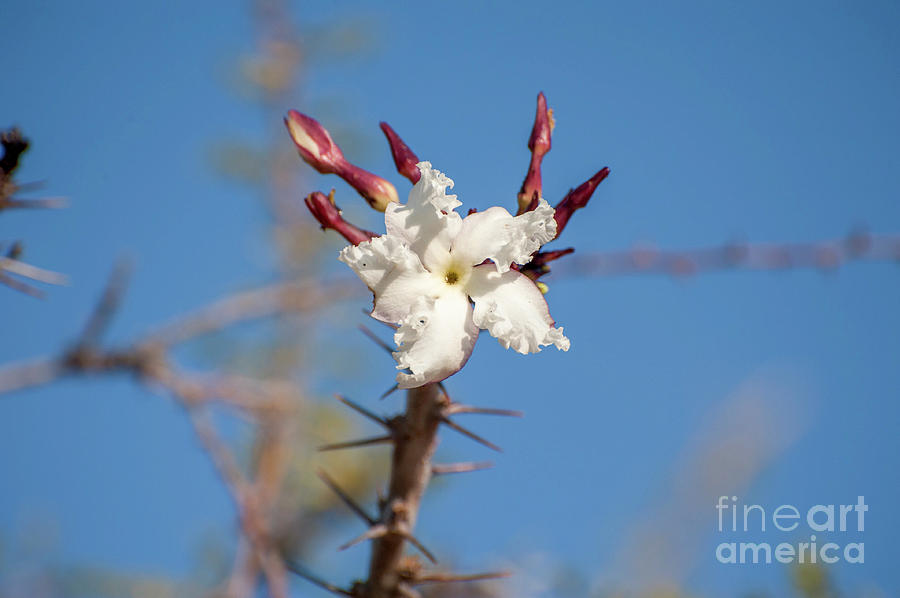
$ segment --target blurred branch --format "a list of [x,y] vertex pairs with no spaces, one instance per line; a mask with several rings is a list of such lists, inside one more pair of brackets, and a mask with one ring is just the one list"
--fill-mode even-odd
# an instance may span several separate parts
[[866,232],[854,232],[845,238],[805,243],[750,243],[736,242],[711,247],[683,250],[661,250],[649,245],[636,247],[630,250],[576,255],[563,266],[559,266],[558,272],[568,275],[615,276],[638,274],[660,274],[679,277],[724,270],[768,270],[815,269],[832,272],[845,264],[854,261],[891,262],[900,263],[900,235],[877,235]]
[[147,336],[144,343],[166,346],[182,343],[197,337],[213,333],[239,323],[292,313],[304,313],[361,293],[357,285],[347,279],[321,282],[301,281],[279,283],[233,294],[185,315],[179,317]]
[[[247,554],[252,556],[258,566],[263,572],[271,595],[275,598],[287,598],[288,594],[285,566],[273,543],[266,519],[266,501],[261,500],[260,485],[254,486],[250,480],[246,478],[232,452],[219,436],[215,428],[208,419],[208,414],[201,408],[189,408],[188,410],[196,435],[216,467],[235,503],[239,516],[242,533],[253,549]],[[248,589],[252,588],[256,573],[255,568],[244,568],[251,576],[243,586]],[[249,595],[249,591],[238,595]]]
[[[332,303],[350,293],[350,286],[339,281],[331,286],[293,282],[273,285],[232,295],[201,308],[123,347],[105,347],[102,339],[123,302],[129,269],[121,264],[115,269],[77,340],[54,356],[0,368],[0,394],[51,383],[66,377],[85,375],[131,374],[140,384],[167,392],[186,410],[194,427],[195,434],[217,469],[236,505],[242,534],[249,549],[244,551],[228,585],[229,589],[254,587],[257,573],[261,572],[272,595],[278,598],[287,597],[286,569],[272,538],[268,514],[274,505],[286,467],[287,450],[286,414],[294,410],[300,398],[296,386],[286,381],[253,379],[220,372],[197,374],[184,372],[174,365],[168,351],[175,346],[202,335],[216,332],[240,322],[290,313],[305,313]],[[222,440],[209,420],[208,407],[215,400],[253,416],[265,433],[259,434],[255,478],[251,479],[242,471],[232,451]],[[241,584],[234,577],[238,573],[248,577]]]
[[294,282],[277,284],[228,296],[177,319],[122,348],[103,348],[100,343],[103,334],[120,305],[124,291],[124,270],[119,266],[108,282],[83,331],[75,343],[55,356],[0,367],[0,394],[48,383],[63,377],[88,374],[133,373],[143,382],[154,383],[180,394],[187,394],[200,401],[204,396],[215,396],[230,404],[252,410],[263,408],[250,397],[269,394],[280,394],[292,385],[258,381],[232,375],[192,376],[179,372],[169,363],[166,350],[204,334],[214,333],[239,323],[291,313],[305,313],[330,304],[353,293],[351,285],[338,281],[333,287]]
[[131,267],[127,261],[119,261],[114,268],[99,300],[89,317],[78,342],[78,346],[91,347],[99,345],[104,335],[108,329],[123,300],[130,279]]

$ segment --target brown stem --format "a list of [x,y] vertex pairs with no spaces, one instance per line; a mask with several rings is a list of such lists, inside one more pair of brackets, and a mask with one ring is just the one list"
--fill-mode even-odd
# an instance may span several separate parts
[[432,457],[438,444],[438,428],[441,422],[442,409],[446,400],[438,384],[430,384],[407,391],[406,411],[398,421],[388,494],[382,504],[378,524],[385,525],[391,532],[374,541],[368,577],[363,594],[367,598],[395,598],[402,595],[399,588],[401,581],[400,570],[405,540],[412,536],[421,500],[432,474]]

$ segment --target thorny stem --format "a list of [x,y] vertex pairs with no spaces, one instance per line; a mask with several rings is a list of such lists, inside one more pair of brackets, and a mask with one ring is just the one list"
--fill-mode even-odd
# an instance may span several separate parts
[[446,399],[439,385],[430,384],[407,391],[406,411],[399,421],[392,457],[391,475],[387,496],[382,503],[378,522],[393,531],[374,541],[368,576],[363,593],[364,598],[395,598],[402,595],[400,586],[402,582],[400,571],[405,539],[412,535],[422,498],[432,473],[432,458],[438,444],[438,430],[442,416],[442,408]]

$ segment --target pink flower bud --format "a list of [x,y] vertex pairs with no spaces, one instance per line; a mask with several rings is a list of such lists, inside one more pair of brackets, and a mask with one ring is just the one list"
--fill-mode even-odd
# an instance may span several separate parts
[[421,174],[416,165],[420,160],[395,132],[386,122],[381,122],[380,127],[384,133],[388,140],[393,158],[398,172],[415,184],[419,181]]
[[325,128],[315,120],[295,110],[289,110],[285,123],[302,159],[319,172],[325,174],[339,173],[346,163],[343,153],[334,142]]
[[556,207],[554,216],[557,223],[557,238],[561,234],[569,219],[575,211],[586,206],[597,186],[609,175],[610,171],[608,167],[604,167],[583,184],[574,189],[570,189],[568,193]]
[[386,180],[372,173],[346,162],[344,166],[337,174],[355,189],[358,193],[364,197],[371,207],[379,211],[384,212],[388,205],[393,202],[398,202],[398,195],[394,186]]
[[349,242],[355,246],[379,235],[363,230],[345,221],[342,217],[340,209],[334,204],[334,189],[328,196],[318,191],[314,192],[305,198],[305,202],[313,216],[320,224],[323,230],[331,229],[337,231]]
[[528,147],[532,154],[528,172],[524,180],[518,196],[519,214],[532,210],[537,206],[542,190],[541,165],[544,156],[551,148],[551,134],[554,124],[552,116],[552,110],[548,109],[546,99],[542,91],[537,97],[537,106],[534,124],[528,143]]
[[289,110],[285,123],[302,159],[319,172],[325,174],[337,174],[355,189],[375,210],[384,211],[389,203],[398,201],[398,196],[393,184],[348,162],[340,149],[334,142],[325,128],[315,120],[295,110]]

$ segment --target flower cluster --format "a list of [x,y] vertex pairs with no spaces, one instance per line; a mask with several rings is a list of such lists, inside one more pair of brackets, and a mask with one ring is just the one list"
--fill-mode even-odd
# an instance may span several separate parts
[[597,185],[610,172],[605,168],[567,195],[554,210],[541,195],[540,163],[549,148],[553,121],[542,93],[529,145],[533,156],[519,196],[519,212],[514,216],[500,206],[462,217],[455,211],[462,203],[446,191],[454,186],[452,180],[417,157],[385,122],[381,126],[389,141],[398,171],[415,184],[405,204],[399,203],[392,184],[347,162],[325,129],[317,121],[292,110],[285,121],[302,158],[320,172],[338,174],[360,192],[372,206],[385,212],[385,235],[376,235],[345,222],[331,196],[317,191],[306,198],[307,205],[322,227],[339,231],[351,244],[340,252],[339,259],[351,267],[374,294],[373,318],[396,326],[395,337],[399,388],[411,388],[443,380],[459,370],[469,359],[481,328],[486,330],[504,346],[524,354],[536,352],[551,344],[564,351],[571,346],[562,329],[555,326],[537,279],[550,270],[547,263],[569,253],[572,249],[540,252],[541,247],[558,236],[575,210],[584,207]]
[[454,210],[461,205],[456,196],[445,193],[454,183],[426,161],[418,164],[421,175],[406,204],[390,204],[385,213],[386,234],[342,250],[339,259],[350,266],[375,294],[373,318],[399,325],[394,338],[399,350],[393,354],[400,368],[411,372],[398,374],[398,384],[403,389],[441,380],[461,369],[471,353],[480,329],[487,329],[505,347],[524,353],[539,351],[541,346],[552,344],[566,351],[570,343],[552,323],[545,299],[533,282],[509,266],[528,263],[533,253],[557,234],[553,208],[542,200],[537,209],[515,217],[499,206],[461,218]]

